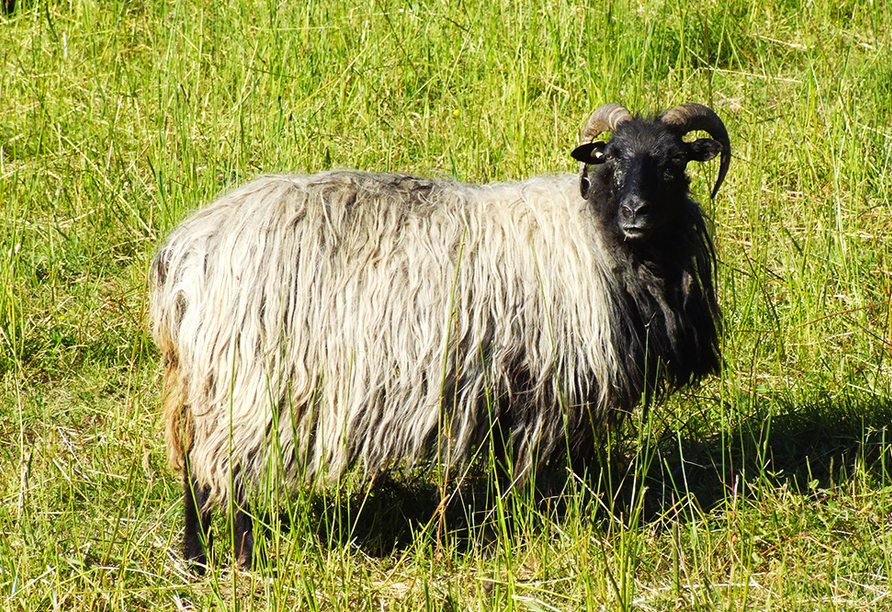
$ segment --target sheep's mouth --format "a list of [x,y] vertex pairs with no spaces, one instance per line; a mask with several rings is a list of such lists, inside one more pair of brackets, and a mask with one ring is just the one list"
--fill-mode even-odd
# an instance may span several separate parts
[[635,224],[621,224],[620,229],[623,235],[624,240],[630,242],[638,242],[646,240],[652,236],[656,228],[655,224],[646,224],[639,223]]

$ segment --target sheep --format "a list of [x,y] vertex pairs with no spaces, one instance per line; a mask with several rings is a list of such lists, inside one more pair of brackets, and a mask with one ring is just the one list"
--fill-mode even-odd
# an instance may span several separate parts
[[[696,382],[720,367],[720,313],[714,289],[716,254],[701,209],[690,196],[685,164],[722,155],[713,198],[724,180],[730,161],[730,140],[721,119],[705,105],[683,104],[653,118],[635,116],[618,104],[606,104],[592,114],[572,155],[579,163],[579,175],[541,176],[518,182],[472,185],[451,180],[337,170],[306,176],[263,176],[226,194],[179,225],[154,258],[150,274],[152,333],[165,362],[163,393],[166,448],[171,467],[183,474],[185,517],[184,556],[199,572],[206,565],[212,507],[229,507],[236,558],[243,567],[252,565],[254,537],[250,500],[264,482],[296,490],[297,486],[332,487],[348,472],[371,476],[397,465],[468,466],[483,448],[492,448],[516,483],[569,466],[584,471],[605,428],[665,393]],[[711,136],[685,143],[684,135],[701,129]],[[609,142],[593,140],[604,131],[614,134]]]

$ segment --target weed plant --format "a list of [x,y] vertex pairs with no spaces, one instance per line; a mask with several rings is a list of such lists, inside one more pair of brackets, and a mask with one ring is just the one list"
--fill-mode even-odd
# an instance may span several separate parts
[[[892,610],[892,489],[889,422],[892,415],[892,210],[892,10],[887,0],[558,0],[287,2],[276,0],[22,0],[0,19],[0,610]],[[721,375],[679,394],[609,437],[596,473],[586,480],[569,479],[554,497],[501,496],[486,477],[448,483],[426,474],[396,474],[371,488],[358,485],[286,497],[271,491],[268,533],[257,542],[265,559],[254,572],[233,571],[221,536],[216,566],[199,579],[180,561],[181,487],[165,463],[159,413],[159,357],[146,333],[146,274],[156,245],[185,215],[224,190],[261,173],[351,167],[488,181],[575,170],[569,154],[588,112],[609,100],[652,113],[689,100],[709,104],[726,121],[735,151],[731,172],[717,199],[707,199],[716,168],[692,168],[694,191],[711,217],[719,252],[725,364]]]

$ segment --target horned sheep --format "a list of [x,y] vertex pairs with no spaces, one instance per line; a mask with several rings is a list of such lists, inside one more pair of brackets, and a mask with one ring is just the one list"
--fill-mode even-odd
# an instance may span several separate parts
[[[178,225],[152,264],[151,313],[154,337],[164,359],[164,413],[167,453],[172,466],[184,474],[185,558],[204,566],[211,509],[232,503],[235,552],[244,566],[252,563],[254,536],[250,500],[262,483],[277,482],[286,487],[333,484],[355,467],[369,476],[395,465],[466,465],[489,442],[507,462],[514,481],[552,472],[560,465],[580,466],[594,455],[600,431],[660,394],[695,382],[718,369],[720,316],[714,285],[716,256],[700,206],[690,197],[686,163],[721,157],[713,198],[731,162],[729,136],[720,118],[706,106],[685,103],[653,118],[634,116],[618,104],[606,104],[592,114],[572,155],[579,161],[580,175],[548,176],[484,185],[337,169],[309,176],[264,176],[230,192]],[[682,137],[698,129],[712,136],[688,142]],[[608,142],[593,140],[605,131],[614,134]]]

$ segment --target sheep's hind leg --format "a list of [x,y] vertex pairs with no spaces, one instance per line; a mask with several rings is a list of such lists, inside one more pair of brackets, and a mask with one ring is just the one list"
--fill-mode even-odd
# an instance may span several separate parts
[[192,477],[186,472],[184,479],[184,502],[185,524],[183,543],[184,557],[196,573],[203,574],[208,565],[208,558],[212,545],[212,536],[210,532],[211,512],[206,508],[210,492],[209,487],[203,487]]

